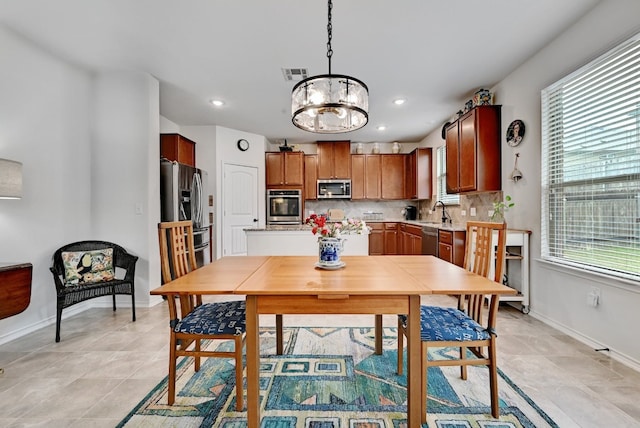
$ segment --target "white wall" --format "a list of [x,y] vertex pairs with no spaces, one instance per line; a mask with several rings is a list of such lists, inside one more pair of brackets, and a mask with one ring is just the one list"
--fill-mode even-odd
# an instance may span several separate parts
[[[102,239],[117,243],[139,257],[136,267],[136,301],[145,307],[151,303],[149,291],[161,285],[157,225],[160,219],[159,194],[159,81],[145,73],[121,72],[98,74],[95,84],[95,121],[91,168],[92,184],[91,239]],[[120,296],[118,300],[125,304],[130,303],[128,296]],[[159,297],[154,297],[153,302],[158,301]]]
[[0,25],[0,50],[4,59],[0,72],[0,157],[23,162],[23,198],[19,200],[0,200],[0,259],[4,262],[29,262],[33,264],[33,281],[31,304],[23,313],[0,321],[0,342],[5,342],[46,324],[52,316],[55,320],[56,294],[49,268],[51,255],[63,243],[71,242],[86,236],[90,229],[90,155],[92,100],[92,79],[88,73],[70,66],[39,50]]
[[[630,327],[640,324],[640,286],[636,283],[631,285],[608,278],[581,273],[540,261],[541,159],[541,107],[540,94],[542,89],[585,64],[640,30],[640,3],[636,0],[608,0],[602,2],[559,37],[493,87],[496,103],[502,105],[502,172],[504,193],[511,195],[516,205],[505,217],[510,228],[532,229],[531,244],[531,316],[538,318],[568,333],[574,337],[594,347],[607,347],[611,349],[611,356],[640,369],[640,342],[630,335]],[[524,141],[515,148],[507,146],[504,138],[508,125],[515,119],[522,119],[527,127]],[[586,298],[592,286],[602,289],[602,304],[596,308],[588,307]],[[515,153],[520,153],[518,166],[525,177],[515,184],[508,179],[514,166]],[[422,141],[421,145],[435,147],[443,144],[439,129]]]
[[[159,112],[158,82],[144,73],[110,73],[97,76],[57,58],[0,26],[0,50],[4,59],[0,72],[0,157],[22,162],[24,188],[22,200],[0,200],[0,262],[32,262],[33,280],[30,306],[22,313],[0,321],[0,344],[55,322],[56,294],[49,268],[53,252],[62,245],[78,240],[103,239],[118,243],[140,257],[136,273],[136,296],[140,305],[150,304],[148,289],[160,285],[156,226],[159,216],[158,128]],[[109,304],[108,300],[93,299],[64,310],[63,318],[93,306]],[[130,300],[124,297],[118,306],[129,316]],[[135,204],[141,204],[142,215],[134,215]]]

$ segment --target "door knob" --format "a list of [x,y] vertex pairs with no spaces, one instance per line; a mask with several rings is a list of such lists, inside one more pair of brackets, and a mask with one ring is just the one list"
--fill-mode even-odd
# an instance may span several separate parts
[[254,218],[253,221],[254,222],[258,222],[258,219]]

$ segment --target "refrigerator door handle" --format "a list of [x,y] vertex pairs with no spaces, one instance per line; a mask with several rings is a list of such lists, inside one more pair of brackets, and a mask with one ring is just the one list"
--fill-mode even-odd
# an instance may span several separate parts
[[191,193],[192,203],[192,219],[195,227],[201,227],[202,221],[202,185],[199,173],[197,172],[193,174],[192,185],[192,189]]

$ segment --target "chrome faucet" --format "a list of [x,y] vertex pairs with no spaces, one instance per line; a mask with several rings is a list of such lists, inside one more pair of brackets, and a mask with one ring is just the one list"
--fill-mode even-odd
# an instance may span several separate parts
[[436,209],[439,203],[442,207],[442,222],[444,225],[447,221],[448,218],[451,224],[451,219],[450,215],[446,212],[445,208],[445,204],[442,201],[438,200],[434,205],[432,209],[432,210],[436,210]]

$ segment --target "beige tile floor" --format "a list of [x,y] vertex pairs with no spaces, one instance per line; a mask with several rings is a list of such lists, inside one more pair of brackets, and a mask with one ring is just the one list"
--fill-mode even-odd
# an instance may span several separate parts
[[[94,308],[64,320],[62,324],[62,339],[59,344],[54,342],[54,326],[50,326],[0,346],[0,367],[4,368],[4,374],[0,375],[0,427],[114,427],[167,374],[168,354],[168,316],[165,304],[154,307],[137,309],[138,321],[131,322],[129,308],[120,308],[114,314],[110,309]],[[500,368],[562,427],[640,427],[640,373],[625,366],[530,317],[507,306],[500,308],[498,328]],[[285,316],[285,325],[360,326],[372,325],[373,316],[333,316],[329,317]],[[385,316],[384,325],[395,326],[395,316]],[[273,325],[273,317],[263,317],[261,325]],[[453,303],[450,297],[439,297],[438,304]],[[434,296],[425,300],[433,304]]]

